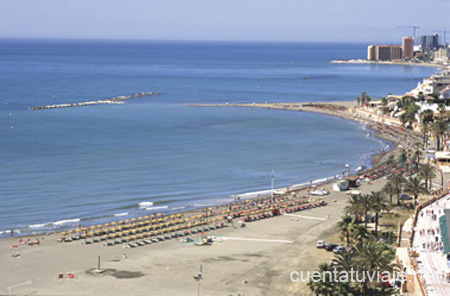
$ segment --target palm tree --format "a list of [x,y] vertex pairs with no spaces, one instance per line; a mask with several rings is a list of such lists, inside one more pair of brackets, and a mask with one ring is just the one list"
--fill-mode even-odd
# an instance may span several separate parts
[[437,145],[437,150],[440,150],[441,146],[440,148],[441,139],[445,136],[448,131],[448,123],[440,119],[435,121],[434,122],[432,126],[432,131],[435,137],[436,137]]
[[360,95],[360,99],[362,107],[363,105],[364,107],[367,100],[368,97],[366,92],[362,92]]
[[[308,282],[307,286],[308,285],[311,290],[317,295],[322,295],[331,296],[333,293],[334,287],[336,284],[332,279],[331,273],[333,272],[332,268],[329,264],[325,263],[323,263],[319,265],[319,269],[318,271],[320,275],[320,279],[317,279],[317,277],[311,278]],[[326,276],[329,272],[330,276]]]
[[359,202],[361,210],[364,214],[365,220],[364,218],[365,226],[367,229],[368,219],[368,214],[372,209],[372,205],[373,205],[371,197],[369,194],[364,194],[359,197]]
[[387,182],[382,189],[382,190],[385,194],[389,195],[390,199],[390,203],[392,206],[392,196],[396,194],[397,194],[397,188],[391,183],[393,182]]
[[347,215],[342,216],[340,221],[338,221],[337,225],[340,229],[343,234],[345,234],[347,242],[347,247],[349,247],[350,243],[350,228],[352,224],[353,220],[351,216],[349,214],[345,214]]
[[415,177],[411,178],[409,178],[406,184],[404,189],[406,193],[408,193],[414,195],[414,203],[415,205],[419,194],[424,194],[428,192],[426,186],[425,188],[425,184],[423,184],[419,178]]
[[424,121],[422,125],[423,136],[423,140],[425,148],[429,147],[428,146],[428,133],[430,132],[431,128],[430,122]]
[[[365,270],[371,272],[379,271],[380,273],[384,271],[392,272],[396,267],[395,263],[393,263],[395,257],[395,253],[393,249],[386,245],[387,244],[372,241],[368,241],[361,245],[356,248],[356,252],[359,260],[360,260],[359,264],[362,270]],[[362,295],[368,295],[367,290],[370,284],[367,280],[361,283]]]
[[333,260],[335,263],[336,268],[340,271],[349,271],[356,266],[356,259],[355,252],[351,251],[349,252],[343,252],[336,254],[334,259]]
[[397,196],[397,205],[400,205],[400,194],[402,191],[403,184],[406,183],[406,179],[401,175],[400,174],[396,174],[389,177],[389,181],[395,189],[395,193]]
[[427,189],[431,188],[431,180],[436,177],[436,171],[434,167],[431,164],[427,163],[425,164],[420,165],[419,172],[419,177],[425,180],[425,188]]
[[427,122],[428,123],[432,122],[434,118],[434,113],[431,109],[427,109],[420,113],[420,117],[423,123]]
[[420,107],[414,104],[412,104],[405,106],[403,109],[404,112],[401,114],[400,119],[402,123],[403,124],[408,123],[408,127],[411,127],[414,122],[416,121],[415,116],[418,111],[420,108]]
[[414,160],[417,166],[419,164],[420,160],[421,157],[423,152],[421,150],[417,149],[416,151],[415,149],[414,156]]
[[387,204],[386,198],[383,193],[382,191],[375,191],[377,192],[372,191],[370,195],[372,200],[372,209],[375,213],[375,236],[378,237],[378,228],[379,212],[387,210],[391,207]]
[[350,197],[347,201],[347,205],[344,209],[346,213],[352,214],[355,215],[355,221],[359,221],[359,216],[363,213],[360,202],[360,197],[358,196],[350,196]]
[[369,234],[366,227],[365,227],[361,225],[353,224],[352,227],[352,231],[351,229],[352,238],[358,243],[355,245],[362,245],[364,241],[364,240],[369,238]]

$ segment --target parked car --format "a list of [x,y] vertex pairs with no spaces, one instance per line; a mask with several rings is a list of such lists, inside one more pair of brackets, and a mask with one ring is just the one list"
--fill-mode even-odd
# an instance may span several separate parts
[[325,242],[321,240],[319,240],[318,242],[317,240],[316,247],[319,248],[324,248],[325,246]]
[[411,200],[414,198],[404,193],[402,193],[399,195],[399,199],[402,200]]
[[328,251],[334,251],[332,250],[339,245],[332,243],[331,243],[327,245],[326,244],[325,249]]
[[341,246],[336,246],[333,250],[334,253],[336,254],[345,252],[345,247]]

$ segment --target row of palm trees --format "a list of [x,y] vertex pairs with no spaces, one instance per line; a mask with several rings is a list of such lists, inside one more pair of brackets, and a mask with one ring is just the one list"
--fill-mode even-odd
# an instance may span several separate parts
[[427,163],[419,166],[418,177],[411,177],[408,179],[399,174],[393,175],[389,177],[387,182],[382,189],[382,192],[386,194],[390,197],[390,204],[393,204],[392,199],[395,194],[397,197],[397,205],[400,205],[400,194],[403,192],[413,195],[414,199],[414,203],[415,205],[419,194],[424,194],[428,193],[428,189],[431,188],[431,183],[432,179],[436,177],[436,169],[431,164]]
[[[386,244],[377,240],[372,240],[367,230],[367,227],[359,224],[350,214],[345,214],[337,224],[342,234],[346,237],[348,251],[336,254],[332,264],[325,263],[319,264],[318,270],[321,278],[309,281],[308,286],[317,295],[324,295],[328,296],[341,295],[393,295],[398,293],[393,289],[385,286],[378,282],[378,278],[371,282],[368,278],[358,277],[357,281],[351,281],[347,279],[336,281],[332,278],[326,276],[327,272],[333,273],[334,269],[338,274],[356,272],[361,275],[364,273],[385,272],[391,273],[398,268],[393,262],[395,257],[395,251]],[[367,196],[374,200],[378,199],[382,200],[384,195],[380,192],[373,192]],[[353,208],[349,201],[348,209]],[[387,205],[386,201],[381,201],[382,204]]]
[[358,106],[365,106],[365,104],[370,102],[372,100],[370,96],[368,96],[366,92],[362,92],[359,97],[356,98],[356,99]]
[[[318,270],[321,275],[328,271],[333,272],[336,268],[338,272],[345,271],[371,272],[375,271],[392,273],[397,267],[394,263],[395,253],[393,249],[383,242],[379,242],[379,215],[384,211],[389,211],[394,205],[392,199],[393,195],[397,195],[397,205],[400,204],[400,193],[405,192],[414,196],[415,202],[419,194],[428,192],[428,183],[436,176],[434,167],[429,164],[421,164],[417,177],[406,178],[401,175],[392,175],[381,191],[373,191],[369,194],[351,196],[345,208],[346,213],[337,224],[340,232],[347,245],[347,252],[336,254],[332,265],[327,263],[320,264]],[[329,296],[340,295],[394,295],[399,293],[394,289],[383,285],[379,282],[361,281],[352,282],[346,281],[336,282],[326,277],[321,277],[319,281],[309,280],[308,287],[318,295],[325,295]],[[373,234],[369,233],[367,226],[369,213],[375,213],[375,228]],[[359,223],[360,217],[364,217],[364,224]],[[389,201],[386,196],[390,196]]]
[[[375,237],[378,237],[378,224],[379,214],[383,211],[387,211],[392,207],[388,203],[384,194],[380,191],[373,191],[369,194],[357,195],[351,196],[347,203],[349,204],[345,207],[345,211],[349,214],[353,214],[355,217],[355,221],[361,221],[360,217],[364,215],[364,226],[367,230],[367,225],[369,220],[368,217],[369,213],[375,213]],[[348,232],[346,236],[347,240],[347,247],[350,245],[349,234]],[[344,223],[342,219],[338,224],[339,228],[344,227],[341,223]],[[343,218],[349,219],[348,217],[344,216]]]

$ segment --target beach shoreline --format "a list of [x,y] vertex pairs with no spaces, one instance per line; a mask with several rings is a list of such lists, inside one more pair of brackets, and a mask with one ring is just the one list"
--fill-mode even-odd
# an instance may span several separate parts
[[[352,107],[356,104],[351,101],[341,101],[337,102],[311,103],[274,103],[252,104],[190,104],[184,105],[190,107],[245,107],[275,109],[287,111],[301,111],[320,114],[351,121],[355,121],[364,124],[363,129],[368,130],[370,137],[385,144],[385,148],[367,153],[371,165],[384,158],[391,150],[395,150],[397,146],[391,138],[385,137],[379,132],[371,127],[372,121],[359,118],[354,116],[346,110],[331,110],[308,106],[309,105],[330,105],[348,108]],[[58,233],[83,226],[88,226],[95,225],[95,221],[99,221],[94,217],[83,217],[85,218],[70,219],[40,224],[36,226],[44,225],[48,226],[41,230],[34,225],[30,226],[19,226],[23,228],[18,232],[14,227],[14,237],[18,237],[37,236],[50,233]],[[221,208],[229,205],[233,205],[237,198],[242,200],[259,198],[266,199],[270,196],[270,189],[263,189],[256,191],[248,191],[231,195],[228,201],[223,201],[202,206],[196,206],[184,207],[180,210],[159,211],[166,215],[182,213],[195,215],[202,212],[206,208]],[[312,186],[324,186],[329,185],[338,178],[341,178],[340,174],[339,175],[327,176],[314,180],[303,182],[275,188],[274,191],[283,192],[298,192],[306,190]],[[115,215],[108,218],[102,219],[101,223],[121,221],[119,217]],[[11,230],[5,229],[0,235],[0,239],[10,237]],[[36,228],[34,231],[23,231],[25,227]],[[127,212],[127,219],[137,218],[136,214],[129,217]],[[61,224],[61,226],[53,227],[54,224]],[[151,212],[158,212],[157,207]]]
[[[58,243],[61,233],[34,236],[40,239],[40,244],[31,246],[17,244],[24,237],[9,237],[0,239],[0,258],[5,264],[0,273],[0,292],[9,289],[31,289],[35,295],[108,295],[115,294],[132,295],[151,294],[178,295],[185,293],[195,293],[197,285],[191,278],[202,264],[205,278],[202,282],[202,295],[231,294],[266,295],[299,293],[303,295],[312,295],[305,283],[293,283],[288,279],[292,270],[314,270],[319,262],[332,259],[332,254],[315,247],[315,241],[319,239],[336,242],[339,238],[335,230],[335,224],[343,213],[347,198],[346,192],[335,192],[319,198],[307,195],[307,188],[291,188],[284,200],[325,201],[327,205],[290,214],[286,212],[282,215],[247,223],[247,227],[238,227],[243,219],[238,217],[227,227],[209,231],[205,235],[217,237],[211,245],[199,246],[180,242],[179,238],[137,248],[123,249],[124,244],[105,247],[100,243],[84,245],[78,241]],[[354,106],[354,102],[340,103],[301,103],[302,107],[274,104],[259,107],[297,111],[313,112],[363,122],[369,128],[378,123],[357,116],[349,111]],[[207,211],[220,211],[236,206],[267,203],[270,195],[255,198],[238,200],[212,208],[200,208],[180,214],[184,217],[205,215]],[[370,157],[373,163],[379,162],[396,153],[400,141],[373,129],[375,137],[392,143],[392,149]],[[358,189],[363,193],[380,190],[385,182],[384,178],[371,182],[363,182]],[[97,275],[92,272],[96,267],[98,256],[102,257],[102,269],[108,271]],[[113,275],[117,273],[131,276],[124,279]],[[197,240],[201,234],[191,234],[192,239]],[[14,252],[21,253],[17,258],[10,255]]]
[[[382,134],[371,128],[371,122],[357,119],[353,117],[345,112],[338,112],[325,110],[312,107],[306,107],[305,105],[316,103],[268,103],[264,104],[190,104],[184,106],[197,107],[253,107],[273,109],[279,109],[287,111],[302,111],[320,114],[342,119],[347,120],[360,122],[364,124],[363,129],[368,129],[371,137],[386,144],[385,148],[379,152],[373,151],[367,153],[371,166],[375,162],[374,159],[380,159],[392,149],[395,149],[396,145],[390,142],[393,139],[383,138]],[[115,215],[108,218],[104,218],[100,221],[94,217],[88,217],[51,222],[36,225],[46,225],[43,230],[35,225],[29,226],[20,226],[22,230],[18,231],[14,227],[14,237],[20,237],[37,236],[50,233],[58,233],[72,229],[88,226],[95,225],[99,223],[114,222],[120,221],[119,217]],[[204,206],[196,206],[184,207],[180,210],[169,210],[159,211],[166,215],[181,213],[191,215],[195,215],[202,212],[206,208],[221,208],[229,205],[233,205],[237,198],[242,200],[259,198],[266,199],[270,196],[270,189],[263,189],[256,191],[248,191],[231,195],[228,201],[213,202]],[[315,180],[307,181],[306,177],[304,183],[291,184],[273,189],[274,191],[283,192],[298,192],[308,190],[312,185],[317,186],[326,186],[342,176],[334,175],[332,176],[326,176]],[[355,105],[353,101],[340,101],[331,103],[317,103],[319,105],[330,104],[347,107]],[[11,230],[6,229],[0,235],[0,239],[10,237]],[[138,218],[137,215],[130,215],[126,219]],[[35,231],[23,231],[27,227],[31,228]],[[61,226],[53,227],[53,224],[61,224]],[[158,212],[157,207],[151,212]],[[235,199],[233,203],[233,196]]]

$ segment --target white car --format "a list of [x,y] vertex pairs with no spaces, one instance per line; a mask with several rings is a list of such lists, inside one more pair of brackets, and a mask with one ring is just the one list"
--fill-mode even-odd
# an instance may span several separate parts
[[337,246],[337,247],[333,249],[333,252],[336,254],[345,252],[346,248],[345,250],[345,247],[341,246]]
[[319,240],[318,242],[317,240],[316,247],[319,248],[324,248],[325,246],[325,242],[321,240]]

